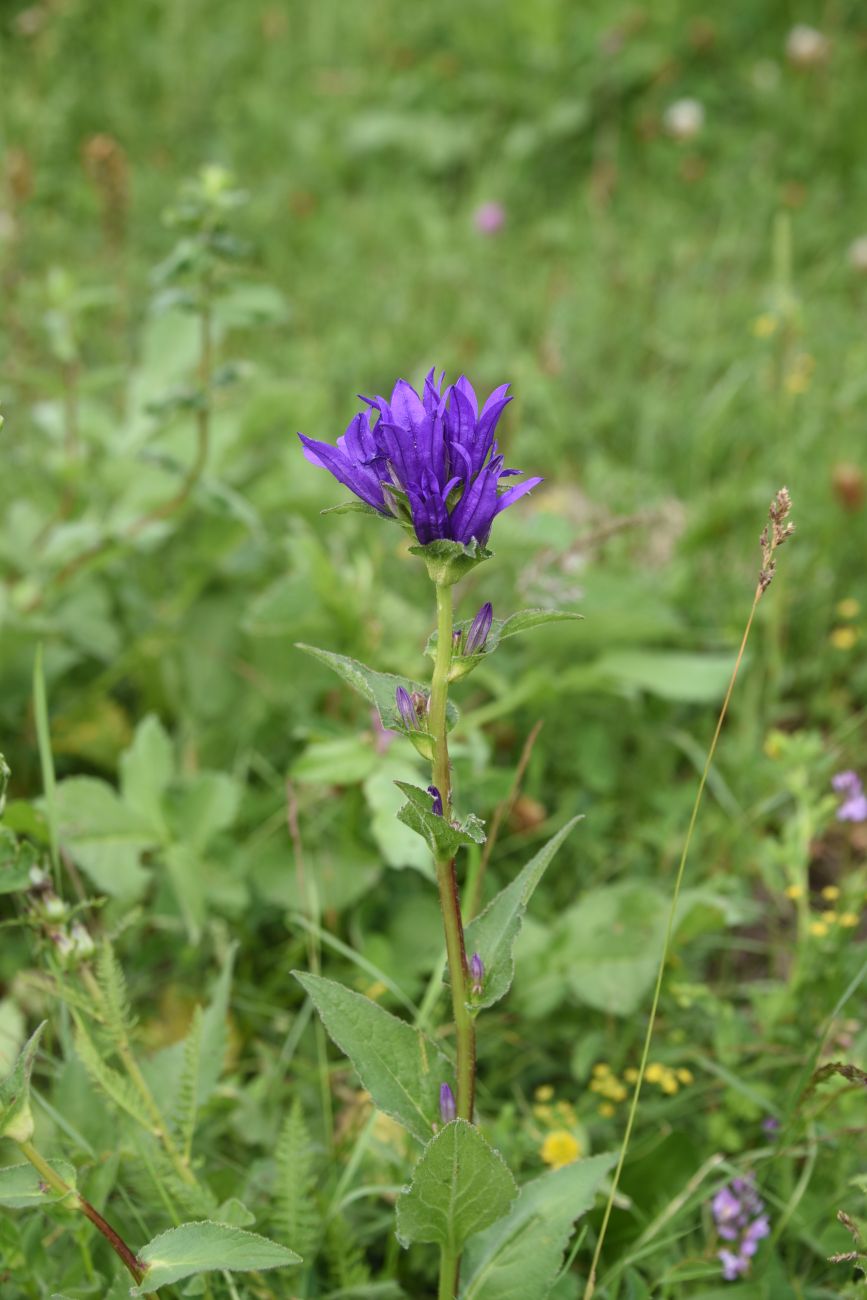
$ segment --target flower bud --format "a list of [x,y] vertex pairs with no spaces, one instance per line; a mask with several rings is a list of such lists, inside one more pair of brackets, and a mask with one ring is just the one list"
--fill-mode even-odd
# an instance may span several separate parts
[[444,813],[442,797],[440,791],[436,786],[431,785],[427,787],[427,792],[432,796],[432,810],[435,815],[442,817]]
[[457,1118],[457,1110],[455,1097],[451,1088],[448,1083],[442,1083],[440,1087],[440,1113],[443,1124],[447,1124],[453,1121]]
[[486,602],[478,611],[468,631],[464,653],[469,656],[480,653],[484,649],[492,623],[492,606],[490,602]]
[[418,715],[412,698],[403,686],[398,686],[396,690],[396,706],[405,727],[409,731],[419,731]]
[[471,993],[475,996],[481,996],[483,989],[485,972],[483,960],[478,953],[473,953],[469,963],[469,971],[471,987]]

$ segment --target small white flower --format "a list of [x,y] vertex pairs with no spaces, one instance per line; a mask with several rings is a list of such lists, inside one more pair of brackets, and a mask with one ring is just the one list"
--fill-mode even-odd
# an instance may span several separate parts
[[830,41],[820,31],[806,24],[796,24],[787,35],[785,48],[787,57],[793,66],[804,69],[814,68],[827,61],[830,50]]
[[697,100],[693,98],[684,98],[673,103],[666,109],[663,120],[666,131],[669,135],[678,140],[689,140],[696,136],[704,126],[705,114],[703,105]]
[[867,273],[867,235],[862,235],[855,239],[849,246],[847,255],[850,266],[856,271],[862,273]]

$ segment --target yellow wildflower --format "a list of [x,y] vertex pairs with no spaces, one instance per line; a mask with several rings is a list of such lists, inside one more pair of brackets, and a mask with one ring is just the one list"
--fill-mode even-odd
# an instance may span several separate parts
[[803,897],[804,891],[803,886],[796,884],[787,886],[784,892],[786,897],[791,900],[795,901]]
[[694,1077],[691,1071],[688,1068],[682,1067],[675,1071],[677,1079],[684,1085],[688,1085],[694,1083]]
[[629,1083],[634,1083],[637,1081],[639,1072],[636,1067],[627,1067],[624,1071],[623,1076],[624,1080]]
[[572,1163],[581,1156],[581,1147],[574,1135],[566,1130],[555,1130],[546,1136],[542,1145],[540,1153],[542,1161],[555,1169],[563,1167]]
[[603,1077],[611,1074],[611,1068],[607,1063],[601,1062],[594,1065],[592,1069],[592,1074],[597,1077]]
[[367,987],[364,991],[367,997],[375,1001],[383,996],[387,991],[387,987],[381,980],[376,980]]
[[838,602],[836,609],[838,616],[848,620],[856,618],[860,612],[861,607],[859,601],[852,597],[847,597]]
[[822,921],[813,921],[809,927],[809,931],[812,936],[820,938],[825,937],[828,933],[828,925]]
[[536,1088],[534,1094],[535,1099],[539,1102],[548,1102],[552,1100],[554,1096],[554,1087],[549,1084],[544,1084]]
[[652,1063],[648,1065],[645,1074],[646,1080],[651,1083],[660,1083],[664,1075],[664,1067],[658,1063]]
[[860,919],[858,914],[852,911],[846,911],[840,915],[839,920],[840,927],[851,928],[857,927]]
[[839,899],[841,891],[836,885],[827,885],[821,891],[821,896],[825,899],[832,902]]
[[784,381],[784,386],[787,392],[792,395],[800,395],[808,390],[810,383],[810,375],[801,369],[794,369],[787,374]]
[[533,1113],[536,1118],[546,1123],[550,1122],[553,1118],[553,1110],[550,1105],[542,1104],[533,1107]]
[[838,918],[838,913],[834,910],[828,910],[821,913],[821,918],[826,924],[831,925],[837,922]]
[[615,1114],[615,1107],[609,1102],[602,1102],[598,1107],[598,1114],[604,1118],[612,1118]]
[[778,322],[775,316],[769,312],[765,312],[756,317],[752,326],[752,331],[755,337],[760,338],[770,338],[776,331]]
[[829,638],[831,644],[835,649],[842,650],[851,650],[858,640],[858,633],[857,629],[851,626],[833,628]]

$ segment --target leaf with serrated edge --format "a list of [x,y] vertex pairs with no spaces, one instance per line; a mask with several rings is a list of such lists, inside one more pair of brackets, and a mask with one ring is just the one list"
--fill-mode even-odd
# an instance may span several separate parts
[[426,791],[402,780],[394,782],[409,801],[398,810],[397,818],[426,840],[436,860],[452,859],[462,845],[481,844],[486,840],[482,823],[472,813],[461,826],[455,826],[443,816],[435,814],[432,809],[432,796]]
[[40,1038],[47,1022],[43,1021],[23,1047],[10,1074],[0,1084],[0,1138],[5,1137],[17,1142],[28,1142],[33,1134],[33,1120],[30,1105],[30,1080]]
[[576,1220],[592,1207],[598,1187],[615,1160],[614,1154],[604,1154],[579,1161],[548,1173],[522,1187],[510,1213],[470,1241],[464,1264],[465,1283],[461,1293],[462,1300],[544,1300],[557,1277]]
[[311,998],[329,1035],[354,1066],[364,1088],[370,1093],[375,1105],[400,1123],[425,1145],[439,1122],[439,1089],[443,1082],[453,1083],[453,1073],[446,1059],[423,1033],[383,1009],[369,999],[323,977],[295,970],[293,974]]
[[479,916],[465,928],[465,941],[467,954],[478,953],[484,962],[485,974],[483,992],[470,1004],[475,1008],[488,1008],[506,995],[514,977],[514,946],[521,929],[524,914],[532,894],[557,851],[577,823],[583,819],[580,815],[572,819],[544,845],[513,881],[494,898]]
[[139,1252],[138,1257],[145,1270],[141,1285],[129,1291],[132,1296],[142,1295],[191,1276],[217,1270],[235,1272],[257,1271],[300,1264],[302,1259],[295,1252],[266,1238],[239,1228],[206,1220],[201,1222],[187,1223],[160,1233]]
[[[303,643],[296,643],[296,648],[319,660],[339,675],[363,697],[377,708],[383,726],[389,730],[406,731],[396,704],[396,690],[401,685],[410,694],[416,693],[427,694],[428,688],[422,683],[394,674],[379,672],[354,659]],[[449,729],[455,726],[459,715],[456,707],[450,701],[447,706],[447,722]]]
[[411,1242],[431,1242],[443,1246],[454,1256],[461,1254],[466,1239],[491,1225],[508,1212],[518,1192],[517,1185],[501,1156],[485,1140],[477,1127],[462,1118],[446,1125],[429,1143],[414,1170],[412,1185],[397,1200],[397,1237],[406,1248]]
[[[46,1185],[35,1168],[29,1163],[0,1168],[0,1207],[10,1209],[27,1209],[53,1203],[63,1198],[55,1191]],[[76,1178],[76,1172],[73,1166],[62,1160],[52,1159],[52,1167],[74,1193]]]

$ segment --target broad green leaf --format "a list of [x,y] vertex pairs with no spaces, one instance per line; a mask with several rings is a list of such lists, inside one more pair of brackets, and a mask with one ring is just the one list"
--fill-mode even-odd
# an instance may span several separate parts
[[37,861],[35,850],[27,842],[19,841],[15,835],[5,827],[0,827],[0,895],[18,892],[29,888],[31,884],[31,870]]
[[[354,689],[377,708],[383,727],[403,732],[404,726],[396,705],[396,691],[398,686],[402,686],[411,694],[415,692],[426,694],[428,689],[424,684],[398,675],[377,672],[356,660],[302,643],[296,643],[297,648],[321,661],[343,678]],[[458,720],[458,711],[450,701],[447,708],[447,719],[450,729]]]
[[[56,1202],[61,1198],[58,1193],[44,1183],[35,1168],[29,1162],[0,1169],[0,1207],[8,1209],[28,1209]],[[76,1183],[76,1172],[73,1166],[62,1160],[52,1159],[52,1167],[70,1188],[74,1190]]]
[[653,984],[660,959],[669,905],[661,893],[650,885],[624,883],[588,891],[561,921],[565,936],[565,976],[574,995],[581,1001],[601,1011],[626,1016],[635,1011]]
[[645,691],[669,700],[690,703],[713,703],[722,699],[730,678],[734,662],[734,654],[690,654],[645,649],[612,651],[604,655],[591,666],[600,679],[608,679],[617,686],[635,691]]
[[292,766],[290,775],[298,781],[323,784],[332,786],[354,784],[365,780],[378,765],[380,761],[371,739],[353,736],[316,742],[309,744]]
[[471,1004],[476,1008],[489,1007],[505,996],[512,984],[515,969],[514,948],[530,898],[558,849],[582,817],[577,815],[547,842],[512,882],[495,897],[478,917],[466,927],[465,942],[468,955],[478,952],[484,964],[485,974],[483,991]]
[[369,814],[368,825],[383,861],[390,867],[400,869],[412,867],[433,879],[433,871],[430,852],[426,844],[411,830],[396,818],[404,800],[396,782],[396,777],[417,777],[418,773],[406,762],[400,763],[401,754],[391,751],[380,769],[367,778],[363,787]]
[[56,790],[56,809],[61,840],[72,857],[101,892],[130,902],[140,897],[150,880],[150,874],[139,864],[142,851],[154,846],[156,839],[154,829],[141,815],[125,805],[111,786],[93,777],[73,777],[58,783]]
[[214,771],[203,771],[185,778],[178,786],[171,801],[170,823],[175,836],[199,852],[217,835],[231,826],[239,809],[242,791],[238,782],[228,774]]
[[613,1153],[585,1159],[546,1174],[522,1187],[517,1200],[508,1214],[470,1242],[464,1264],[464,1286],[461,1292],[462,1300],[544,1300],[555,1281],[576,1220],[592,1207],[597,1189],[614,1162]]
[[0,1138],[6,1137],[19,1143],[29,1141],[33,1134],[34,1125],[30,1103],[30,1080],[40,1038],[47,1022],[43,1021],[23,1047],[10,1074],[0,1084]]
[[163,797],[175,774],[175,759],[171,740],[156,715],[148,715],[138,725],[132,743],[119,760],[121,790],[124,803],[157,829],[164,829]]
[[145,1267],[145,1275],[140,1285],[130,1291],[131,1295],[138,1296],[195,1275],[220,1270],[243,1272],[263,1270],[300,1264],[301,1259],[294,1251],[258,1235],[226,1224],[205,1221],[185,1224],[160,1234],[139,1251],[139,1259]]
[[352,1062],[362,1083],[378,1108],[398,1121],[418,1140],[426,1145],[439,1122],[439,1089],[443,1082],[454,1083],[451,1067],[436,1047],[423,1033],[389,1013],[366,997],[350,991],[340,984],[313,974],[295,971],[295,975],[313,1001],[329,1034],[340,1049]]
[[427,791],[408,783],[397,781],[395,783],[408,800],[396,813],[399,820],[425,839],[437,861],[454,858],[460,846],[485,843],[484,825],[472,814],[459,826],[453,825],[446,817],[435,814],[432,809],[432,797]]
[[397,1202],[397,1237],[405,1247],[416,1241],[440,1244],[455,1256],[460,1254],[467,1239],[491,1225],[507,1213],[517,1194],[517,1186],[503,1159],[485,1140],[477,1127],[461,1119],[446,1125],[429,1143],[415,1168],[411,1187],[403,1192]]

